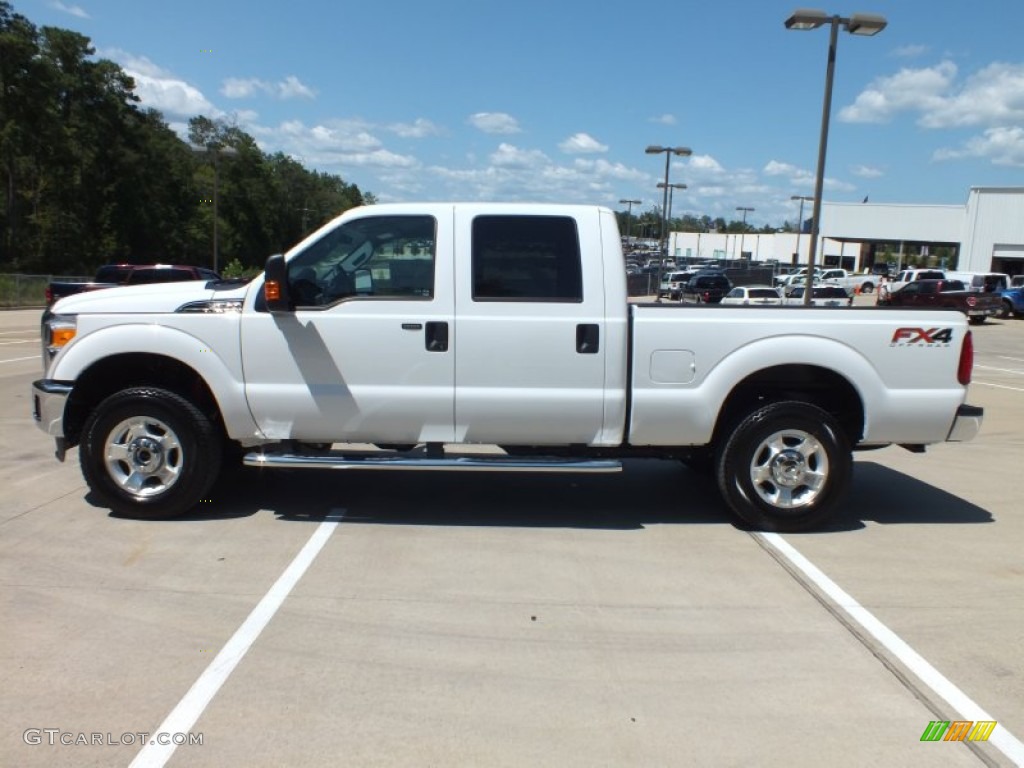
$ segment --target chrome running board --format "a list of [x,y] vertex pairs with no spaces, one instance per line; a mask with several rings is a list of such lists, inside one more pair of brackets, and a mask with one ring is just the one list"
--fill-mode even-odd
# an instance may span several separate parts
[[244,455],[243,464],[252,467],[302,469],[416,470],[421,471],[492,471],[515,472],[582,473],[613,473],[623,470],[619,460],[587,460],[552,457],[525,458],[500,455],[494,456],[474,456],[426,457],[325,454],[280,453],[276,452],[252,452]]

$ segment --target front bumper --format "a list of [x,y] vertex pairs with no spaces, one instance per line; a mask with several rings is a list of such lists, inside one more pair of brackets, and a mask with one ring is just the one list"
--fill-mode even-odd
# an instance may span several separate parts
[[58,438],[64,438],[63,417],[66,403],[73,389],[72,383],[46,379],[34,381],[32,385],[33,401],[33,415],[38,427],[51,436]]
[[959,406],[949,433],[946,439],[947,442],[963,442],[972,440],[980,431],[983,419],[984,408],[964,404]]

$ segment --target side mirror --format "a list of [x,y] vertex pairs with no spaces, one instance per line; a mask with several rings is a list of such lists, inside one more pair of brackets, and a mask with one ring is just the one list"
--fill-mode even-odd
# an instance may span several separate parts
[[268,310],[273,313],[289,312],[291,308],[291,302],[288,281],[287,267],[283,254],[276,254],[269,257],[266,262],[263,290]]

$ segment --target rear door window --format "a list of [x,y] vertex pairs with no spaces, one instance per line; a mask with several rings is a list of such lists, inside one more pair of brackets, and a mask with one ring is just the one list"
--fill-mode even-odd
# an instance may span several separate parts
[[474,301],[538,301],[576,303],[583,302],[582,273],[579,240],[575,219],[563,216],[503,215],[485,215],[474,218],[472,228],[472,296]]

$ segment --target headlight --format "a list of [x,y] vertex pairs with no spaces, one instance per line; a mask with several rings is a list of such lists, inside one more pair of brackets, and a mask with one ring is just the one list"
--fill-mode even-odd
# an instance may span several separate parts
[[42,325],[42,343],[44,354],[44,365],[48,364],[51,359],[65,346],[75,338],[77,331],[77,315],[57,315],[51,314],[47,311],[43,316]]

